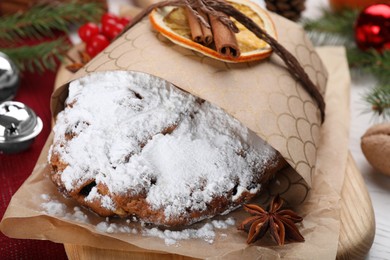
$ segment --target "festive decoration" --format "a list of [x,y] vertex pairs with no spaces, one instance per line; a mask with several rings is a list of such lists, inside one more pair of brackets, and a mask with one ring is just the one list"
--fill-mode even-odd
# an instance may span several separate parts
[[244,210],[253,215],[242,222],[238,229],[248,232],[248,236],[247,243],[250,244],[263,237],[266,233],[268,229],[272,237],[278,245],[284,245],[286,239],[287,240],[298,242],[303,242],[304,238],[299,231],[295,224],[300,222],[304,219],[291,210],[285,209],[281,209],[283,205],[283,200],[277,195],[271,202],[268,211],[266,211],[258,205],[250,204],[244,205]]
[[325,119],[325,102],[323,96],[308,75],[298,60],[281,44],[264,29],[261,27],[246,15],[233,6],[223,1],[205,0],[188,1],[186,0],[176,0],[172,1],[161,1],[150,5],[138,14],[128,26],[117,37],[121,36],[123,32],[130,29],[155,10],[169,6],[183,6],[189,10],[195,16],[199,18],[199,19],[206,28],[211,28],[210,24],[205,19],[201,17],[197,9],[203,12],[210,17],[214,17],[223,25],[232,32],[237,33],[239,30],[233,21],[225,16],[233,18],[250,31],[258,38],[262,40],[271,46],[273,50],[273,52],[283,60],[287,69],[294,78],[302,84],[302,86],[307,92],[316,102],[320,111],[321,123],[323,123]]
[[42,121],[36,114],[32,109],[20,102],[12,101],[7,101],[0,104],[0,153],[14,153],[22,151],[27,149],[31,144],[36,136],[42,131],[43,125]]
[[[240,34],[237,34],[224,25],[218,17],[216,13],[212,14],[208,14],[202,11],[195,13],[188,11],[190,9],[179,8],[171,11],[164,9],[160,11],[154,11],[150,14],[149,19],[154,29],[173,42],[185,48],[189,48],[206,56],[226,62],[238,63],[259,60],[269,57],[272,53],[272,48],[263,41],[258,41],[257,36],[253,34],[246,28],[233,20],[233,25],[240,29]],[[241,10],[242,14],[253,19],[254,23],[261,24],[263,30],[273,38],[277,37],[276,30],[274,26],[272,18],[268,16],[266,12],[256,5],[235,0],[230,0],[229,3],[235,8]],[[191,31],[188,35],[183,34],[183,31]],[[224,19],[231,21],[226,15]],[[208,22],[207,26],[201,21]]]
[[11,99],[15,96],[18,88],[20,84],[20,81],[19,72],[13,61],[9,59],[9,57],[3,53],[0,52],[0,103],[6,100],[10,100]]
[[101,24],[100,28],[96,23],[89,22],[79,27],[78,32],[79,37],[85,44],[85,51],[79,51],[79,57],[75,59],[66,54],[66,57],[71,63],[66,66],[67,70],[73,73],[77,72],[80,69],[87,63],[95,56],[107,47],[113,39],[124,30],[125,26],[127,26],[131,21],[129,17],[120,17],[110,13],[106,12],[101,17]]
[[30,46],[23,46],[11,48],[0,48],[0,50],[8,55],[14,61],[17,66],[22,72],[25,71],[35,72],[36,71],[42,72],[47,69],[48,70],[54,70],[56,67],[57,61],[63,59],[63,55],[70,47],[70,45],[65,39],[61,38],[56,40],[45,42]]
[[[71,2],[73,3],[65,4],[39,5],[32,8],[28,11],[22,14],[18,14],[7,16],[2,16],[0,19],[0,40],[4,41],[5,40],[13,42],[22,38],[35,38],[50,37],[54,35],[53,31],[57,30],[67,32],[69,31],[69,25],[73,24],[75,25],[82,24],[88,21],[94,21],[98,19],[103,12],[100,5],[91,3],[87,4],[80,4],[77,2]],[[4,42],[0,45],[4,47]]]
[[[383,121],[387,121],[390,119],[390,85],[388,80],[387,83],[380,84],[377,86],[372,90],[365,95],[364,98],[366,102],[372,105],[371,109],[380,116],[385,120]],[[389,51],[387,53],[390,55]]]
[[[382,120],[390,120],[390,51],[388,47],[388,36],[384,37],[387,41],[387,45],[384,43],[380,52],[373,48],[368,49],[364,51],[358,48],[355,41],[354,25],[359,15],[359,10],[345,10],[338,13],[334,13],[324,9],[322,17],[316,20],[304,20],[304,26],[313,42],[318,45],[342,45],[346,46],[348,62],[351,68],[366,72],[375,76],[378,82],[376,87],[371,90],[365,95],[364,100],[371,105],[371,109],[378,118]],[[383,28],[386,24],[389,24],[389,17],[386,21],[379,25],[379,29]]]
[[[34,7],[22,14],[18,13],[13,15],[4,16],[0,17],[0,51],[6,53],[22,71],[26,70],[31,71],[42,71],[46,69],[54,69],[57,60],[62,58],[67,49],[71,47],[70,43],[61,38],[56,40],[42,42],[42,38],[54,38],[56,32],[60,31],[64,32],[68,32],[70,24],[82,24],[88,21],[97,20],[103,12],[102,5],[94,3],[87,3],[71,2],[69,3],[59,3],[47,5],[39,5]],[[30,46],[25,44],[26,40],[31,41],[37,41],[40,43]]]
[[367,159],[373,167],[381,173],[385,174],[390,176],[390,123],[384,123],[375,125],[368,129],[361,139],[361,147],[364,154]]
[[298,21],[301,16],[302,11],[305,10],[305,0],[296,0],[292,1],[288,0],[265,0],[266,6],[267,9],[271,11],[275,12],[284,17],[293,21]]
[[[68,3],[75,2],[75,0],[55,0],[57,1],[49,0],[1,0],[0,3],[0,16],[3,15],[8,15],[18,13],[23,13],[27,11],[37,5],[40,5],[45,3],[47,4],[51,4],[54,2],[64,3]],[[107,9],[107,1],[105,0],[76,0],[81,4],[85,4],[93,2],[95,3],[99,2],[100,5],[106,9]]]
[[373,48],[381,52],[390,49],[390,4],[375,4],[369,6],[362,11],[358,17],[356,22],[355,31],[355,37],[357,45],[361,50],[365,51],[371,48]]
[[87,42],[94,36],[98,34],[99,34],[99,26],[94,23],[90,22],[88,22],[80,27],[78,30],[78,34],[81,40],[85,42]]
[[333,11],[338,12],[347,9],[362,9],[369,5],[379,3],[384,3],[387,1],[385,0],[329,0],[330,5]]
[[126,17],[119,17],[113,14],[109,13],[105,13],[101,18],[101,31],[97,24],[90,22],[83,25],[78,29],[78,33],[81,39],[86,45],[86,51],[88,55],[92,58],[105,49],[114,38],[123,31],[125,27],[130,23],[130,18]]
[[114,39],[121,31],[123,31],[124,27],[128,25],[131,21],[129,17],[119,17],[113,14],[109,13],[106,13],[102,16],[101,21],[102,29],[102,33],[110,40]]

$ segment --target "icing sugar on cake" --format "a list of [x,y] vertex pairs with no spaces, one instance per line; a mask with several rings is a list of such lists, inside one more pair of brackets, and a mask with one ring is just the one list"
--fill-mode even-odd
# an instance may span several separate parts
[[147,222],[166,225],[187,224],[230,210],[259,192],[261,185],[260,180],[269,168],[277,169],[279,161],[275,159],[278,155],[274,149],[258,138],[237,120],[225,113],[222,109],[180,90],[164,80],[139,72],[116,71],[91,74],[70,83],[66,107],[58,116],[54,131],[54,140],[49,155],[49,160],[52,166],[52,179],[65,194],[75,197],[80,202],[102,215],[116,214],[122,216],[134,215]]
[[[113,223],[107,218],[95,224],[96,231],[111,234],[118,234],[122,233],[135,235],[139,234],[150,237],[157,237],[163,239],[167,246],[175,245],[176,246],[180,246],[180,241],[192,239],[201,239],[208,243],[213,243],[215,239],[222,239],[228,235],[220,232],[234,226],[236,222],[233,218],[230,217],[226,219],[213,220],[208,223],[195,227],[172,231],[167,229],[163,230],[155,227],[147,227],[144,225],[134,225],[129,218],[125,222]],[[87,214],[81,208],[77,207],[72,208],[67,206],[56,199],[42,193],[41,198],[43,201],[41,205],[42,210],[47,214],[88,225],[94,222],[90,221]],[[219,231],[220,235],[216,233]]]

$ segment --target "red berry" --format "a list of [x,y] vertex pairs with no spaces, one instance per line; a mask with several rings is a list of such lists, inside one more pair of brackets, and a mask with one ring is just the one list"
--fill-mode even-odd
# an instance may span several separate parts
[[92,57],[96,56],[99,53],[103,50],[109,45],[109,41],[108,40],[104,35],[99,34],[94,36],[87,42],[86,49],[87,53]]
[[120,19],[119,17],[118,23],[123,24],[121,25],[126,26],[130,23],[131,19],[127,17],[121,17]]
[[101,24],[103,25],[110,21],[113,21],[114,23],[118,23],[119,19],[119,17],[114,14],[110,13],[105,13],[101,18]]
[[119,23],[115,23],[112,21],[107,21],[102,27],[102,33],[110,40],[114,39],[124,28],[124,26],[123,25]]
[[78,29],[78,34],[82,40],[82,41],[87,42],[94,36],[98,34],[99,34],[99,26],[93,23],[89,22],[85,24]]
[[117,24],[114,20],[107,20],[106,22],[102,24],[101,30],[102,34],[106,36],[108,38],[109,38],[108,35],[113,27]]

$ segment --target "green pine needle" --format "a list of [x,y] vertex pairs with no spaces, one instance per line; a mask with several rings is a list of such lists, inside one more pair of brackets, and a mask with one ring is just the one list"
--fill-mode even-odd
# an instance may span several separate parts
[[364,97],[365,101],[372,106],[371,108],[374,113],[374,114],[386,121],[390,120],[390,82],[388,81],[387,83],[383,83],[379,84],[372,90],[367,93]]
[[354,37],[354,23],[358,15],[358,10],[346,10],[339,13],[334,13],[328,10],[323,9],[323,13],[322,17],[317,20],[303,20],[303,24],[306,31],[315,31],[321,33],[331,34],[348,39],[353,41]]
[[390,82],[390,50],[386,50],[381,53],[373,49],[366,51],[362,51],[357,48],[349,48],[347,51],[347,55],[349,63],[351,67],[356,68],[362,69],[367,72],[373,74],[379,81],[384,82]]
[[37,72],[42,72],[45,70],[49,70],[53,71],[56,69],[58,60],[62,60],[66,52],[70,47],[69,43],[68,43],[63,39],[61,38],[56,40],[48,42],[44,42],[33,46],[24,46],[12,48],[7,48],[1,49],[0,47],[0,52],[2,52],[9,56],[10,58],[16,65],[21,71]]
[[347,57],[350,67],[359,70],[369,73],[375,76],[378,81],[378,85],[372,89],[364,96],[364,100],[371,106],[370,110],[381,119],[386,120],[390,120],[390,50],[381,51],[381,53],[374,49],[365,51],[358,49],[355,43],[354,36],[354,25],[359,13],[357,10],[346,10],[340,13],[333,13],[327,10],[323,10],[323,16],[317,20],[304,20],[303,26],[312,38],[312,40],[318,44],[345,45],[347,50]]
[[15,63],[21,71],[42,72],[45,70],[52,70],[56,69],[58,60],[62,60],[65,52],[70,48],[70,44],[63,39],[54,40],[49,42],[45,42],[32,46],[19,46],[24,38],[30,38],[41,39],[44,37],[53,37],[56,31],[68,32],[70,25],[79,25],[89,21],[95,21],[99,19],[103,12],[103,6],[99,3],[82,3],[75,1],[68,3],[64,3],[44,5],[38,5],[23,13],[0,17],[0,51],[8,55]]
[[96,21],[102,15],[103,11],[101,4],[97,3],[81,3],[75,1],[64,4],[39,5],[22,14],[18,13],[13,15],[5,16],[0,17],[0,41],[9,42],[7,47],[11,46],[10,42],[18,41],[22,38],[35,38],[39,39],[46,36],[53,37],[53,31],[57,30],[67,32],[70,24],[74,24],[79,25],[88,21]]

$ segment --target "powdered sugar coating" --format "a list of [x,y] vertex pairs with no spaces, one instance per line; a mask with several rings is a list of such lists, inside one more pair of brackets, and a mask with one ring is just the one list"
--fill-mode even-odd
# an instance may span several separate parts
[[213,226],[209,223],[207,223],[198,229],[186,229],[181,231],[161,230],[157,228],[143,229],[143,235],[148,236],[159,237],[160,239],[164,239],[165,245],[170,246],[176,244],[178,240],[201,239],[205,241],[210,244],[214,243],[215,236],[215,232]]
[[[131,221],[128,219],[123,223],[112,223],[109,218],[96,224],[95,229],[100,232],[111,234],[118,234],[122,233],[135,235],[138,234],[149,237],[157,237],[164,240],[165,244],[168,246],[174,245],[179,247],[179,242],[183,240],[196,239],[200,239],[210,244],[212,244],[216,238],[216,231],[220,230],[224,230],[235,225],[235,220],[231,217],[224,220],[215,220],[197,227],[180,230],[181,231],[175,230],[175,231],[167,229],[163,230],[155,227],[146,227],[142,225],[132,225]],[[51,197],[47,194],[41,194],[41,198],[44,202],[41,203],[41,207],[45,213],[53,216],[67,220],[78,222],[86,225],[91,224],[87,214],[80,207],[68,208],[67,206],[56,199]],[[225,237],[228,235],[221,233],[220,237]]]
[[[110,210],[114,209],[116,205],[110,198],[110,194],[128,194],[135,195],[146,192],[146,201],[153,210],[164,209],[165,218],[178,216],[189,210],[203,211],[214,197],[226,195],[227,190],[237,189],[233,199],[238,197],[244,192],[256,193],[261,186],[252,187],[254,168],[261,176],[264,166],[271,163],[275,155],[275,150],[257,138],[255,148],[246,145],[254,140],[253,134],[237,120],[227,114],[221,109],[207,102],[200,102],[195,97],[180,90],[164,80],[142,73],[134,72],[118,71],[95,73],[72,82],[69,87],[68,106],[59,114],[54,128],[55,136],[51,154],[56,152],[67,166],[60,175],[66,190],[70,192],[89,180],[95,180],[96,184],[102,183],[108,188],[109,195],[98,194],[94,187],[85,199],[92,201],[97,198],[103,202],[102,206]],[[70,133],[72,137],[69,141],[63,142]]]
[[46,202],[41,203],[41,207],[47,214],[58,217],[61,217],[67,220],[70,220],[82,223],[89,223],[88,216],[82,211],[80,207],[74,207],[72,211],[72,209],[68,209],[66,205],[55,199],[53,199],[53,200],[49,198]]

